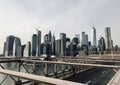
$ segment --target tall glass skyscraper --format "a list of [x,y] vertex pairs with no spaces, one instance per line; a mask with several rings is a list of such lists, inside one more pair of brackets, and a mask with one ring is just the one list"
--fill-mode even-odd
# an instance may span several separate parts
[[40,56],[41,54],[41,31],[37,30],[37,56]]
[[88,47],[88,34],[86,34],[85,37],[86,41],[85,39],[85,42]]
[[16,37],[15,36],[13,47],[13,55],[14,57],[18,57],[19,55],[19,58],[22,53],[19,53],[21,49],[20,50],[21,45],[21,41],[20,38]]
[[96,47],[97,45],[96,32],[96,30],[94,26],[93,26],[91,30],[92,34],[91,32],[92,37],[91,35],[92,38],[91,43],[92,41],[92,46]]
[[51,42],[52,38],[51,31],[49,31],[48,37],[48,41]]
[[85,34],[85,32],[82,32],[82,47],[84,45],[88,46],[88,36],[89,35]]
[[86,39],[85,32],[82,32],[82,45],[85,45],[86,43]]
[[61,39],[59,39],[55,41],[55,52],[56,56],[60,56],[61,54]]
[[106,27],[105,30],[105,37],[106,49],[109,50],[112,48],[112,44],[111,33],[110,27]]
[[61,56],[64,56],[65,55],[66,47],[66,34],[64,33],[60,33],[61,46]]
[[105,40],[104,37],[101,37],[98,42],[98,47],[100,52],[101,51],[102,52],[106,50],[105,44]]
[[31,43],[29,42],[27,42],[26,46],[25,44],[24,55],[22,56],[27,57],[29,57],[31,52],[30,51],[31,47]]
[[80,35],[79,34],[75,34],[75,37],[78,38],[79,44],[80,42]]
[[55,55],[55,36],[53,34],[51,41],[51,46],[52,48],[51,47],[52,53],[52,55]]
[[31,50],[32,56],[36,56],[36,52],[37,48],[36,50],[37,42],[37,35],[35,34],[33,34],[32,39],[32,49]]
[[7,56],[13,56],[13,45],[15,37],[11,35],[6,38],[6,43],[4,49],[5,47],[5,53],[4,51],[6,57]]

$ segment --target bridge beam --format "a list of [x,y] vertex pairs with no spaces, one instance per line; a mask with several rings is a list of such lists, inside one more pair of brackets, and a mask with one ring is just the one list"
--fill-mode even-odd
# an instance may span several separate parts
[[65,65],[78,66],[82,66],[89,67],[93,67],[98,68],[96,67],[103,68],[120,68],[120,66],[111,65],[107,65],[95,64],[90,64],[78,63],[74,63],[62,62],[50,61],[46,61],[32,60],[21,60],[24,62],[31,62],[42,63],[55,64],[61,65]]
[[[0,73],[3,74],[12,76],[21,78],[33,81],[34,82],[42,83],[40,82],[44,83],[58,85],[85,85],[85,84],[73,82],[64,80],[57,79],[43,76],[39,76],[31,74],[18,72],[9,70],[0,69]],[[19,83],[17,85],[20,83],[16,82]]]
[[22,81],[20,80],[16,81],[15,80],[14,85],[22,85]]

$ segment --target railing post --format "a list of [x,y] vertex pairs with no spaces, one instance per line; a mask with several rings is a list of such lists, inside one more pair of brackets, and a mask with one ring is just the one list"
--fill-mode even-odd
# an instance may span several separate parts
[[[33,65],[33,74],[36,74],[36,62],[34,62]],[[35,82],[33,82],[32,85],[39,85],[39,83]]]
[[[18,80],[14,82],[14,85],[22,85],[22,82],[18,76]],[[20,72],[21,64],[21,62],[18,62],[18,72]]]
[[[21,85],[22,82],[18,76],[18,81],[15,82],[15,85]],[[21,64],[21,62],[19,62],[18,68],[18,72],[20,72]]]
[[36,63],[34,61],[33,66],[33,74],[36,74]]
[[113,52],[112,50],[112,61],[114,59]]
[[65,73],[64,65],[61,65],[62,67],[63,79],[65,78],[64,71]]
[[45,63],[44,74],[46,76],[48,76],[48,65],[49,64]]
[[57,66],[58,65],[54,64],[54,74],[57,79]]

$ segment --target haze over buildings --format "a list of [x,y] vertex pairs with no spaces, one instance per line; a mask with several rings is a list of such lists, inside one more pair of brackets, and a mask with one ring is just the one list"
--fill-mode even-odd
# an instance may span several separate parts
[[14,35],[21,38],[22,44],[28,42],[28,40],[31,40],[31,36],[36,32],[36,28],[39,28],[40,32],[41,30],[43,35],[44,34],[48,33],[48,30],[51,30],[56,36],[57,40],[59,37],[59,33],[61,33],[63,32],[67,34],[67,36],[72,37],[76,34],[80,34],[80,37],[82,37],[81,34],[82,31],[86,31],[84,32],[89,35],[89,41],[91,38],[91,32],[90,30],[93,24],[95,24],[97,39],[101,38],[99,37],[100,35],[105,36],[104,30],[105,32],[105,27],[111,27],[112,36],[111,34],[111,36],[114,41],[114,43],[120,45],[119,33],[120,31],[119,27],[120,17],[120,9],[119,11],[120,5],[120,1],[118,0],[113,1],[113,0],[66,0],[40,0],[12,0],[8,1],[4,0],[0,0],[0,50],[1,48],[0,53],[4,52],[3,51],[3,44],[5,40],[6,42],[6,37],[10,35]]

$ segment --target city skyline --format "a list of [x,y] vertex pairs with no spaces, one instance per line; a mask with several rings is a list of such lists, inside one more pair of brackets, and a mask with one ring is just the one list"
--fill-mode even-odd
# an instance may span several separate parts
[[[114,41],[114,44],[116,44],[120,45],[120,42],[119,37],[118,39],[120,29],[119,28],[119,24],[118,22],[120,21],[118,15],[119,17],[120,11],[116,9],[119,9],[119,5],[120,1],[118,0],[114,1],[110,0],[103,1],[105,0],[98,1],[92,0],[94,1],[82,0],[75,0],[77,1],[71,0],[68,1],[58,0],[47,1],[49,0],[42,1],[42,0],[37,1],[31,0],[32,1],[24,0],[18,1],[14,0],[8,1],[1,0],[0,3],[0,13],[1,11],[0,18],[1,18],[0,23],[1,23],[0,26],[0,53],[4,52],[3,51],[3,46],[7,36],[12,35],[14,35],[20,38],[21,38],[22,44],[25,43],[30,40],[31,42],[31,38],[32,34],[36,33],[36,28],[41,27],[38,29],[42,31],[42,35],[46,34],[50,30],[55,34],[57,38],[59,37],[59,33],[63,32],[67,34],[67,36],[71,38],[72,36],[72,39],[75,34],[80,34],[80,38],[81,36],[81,32],[84,31],[90,36],[91,32],[90,30],[92,26],[92,24],[96,24],[95,25],[97,36],[97,40],[98,40],[100,35],[105,36],[104,29],[107,27],[111,27],[112,40]],[[42,40],[43,38],[43,36],[42,36]]]
[[116,51],[116,53],[119,49],[119,48],[116,44],[114,47],[113,42],[113,41],[111,37],[111,29],[110,27],[106,27],[105,30],[105,34],[104,38],[102,35],[98,41],[98,45],[96,45],[96,31],[94,27],[93,26],[92,31],[93,40],[91,41],[87,40],[89,39],[89,35],[87,34],[83,31],[82,34],[82,40],[83,41],[79,42],[79,37],[77,36],[73,37],[72,39],[68,37],[65,36],[68,34],[64,33],[60,33],[59,38],[60,39],[56,39],[54,34],[50,31],[49,32],[49,33],[44,35],[44,40],[45,41],[41,42],[42,35],[41,34],[42,32],[40,30],[36,29],[37,33],[32,35],[31,40],[28,41],[27,44],[21,44],[21,39],[18,37],[11,35],[10,34],[7,38],[6,36],[6,42],[5,40],[4,45],[3,56],[21,57],[25,57],[34,56],[32,57],[39,56],[44,56],[48,55],[49,56],[54,55],[58,57],[61,56],[74,56],[79,55],[79,52],[82,51],[87,55],[88,55],[93,52],[96,53],[100,53],[98,52],[104,53],[105,51],[108,52]]

